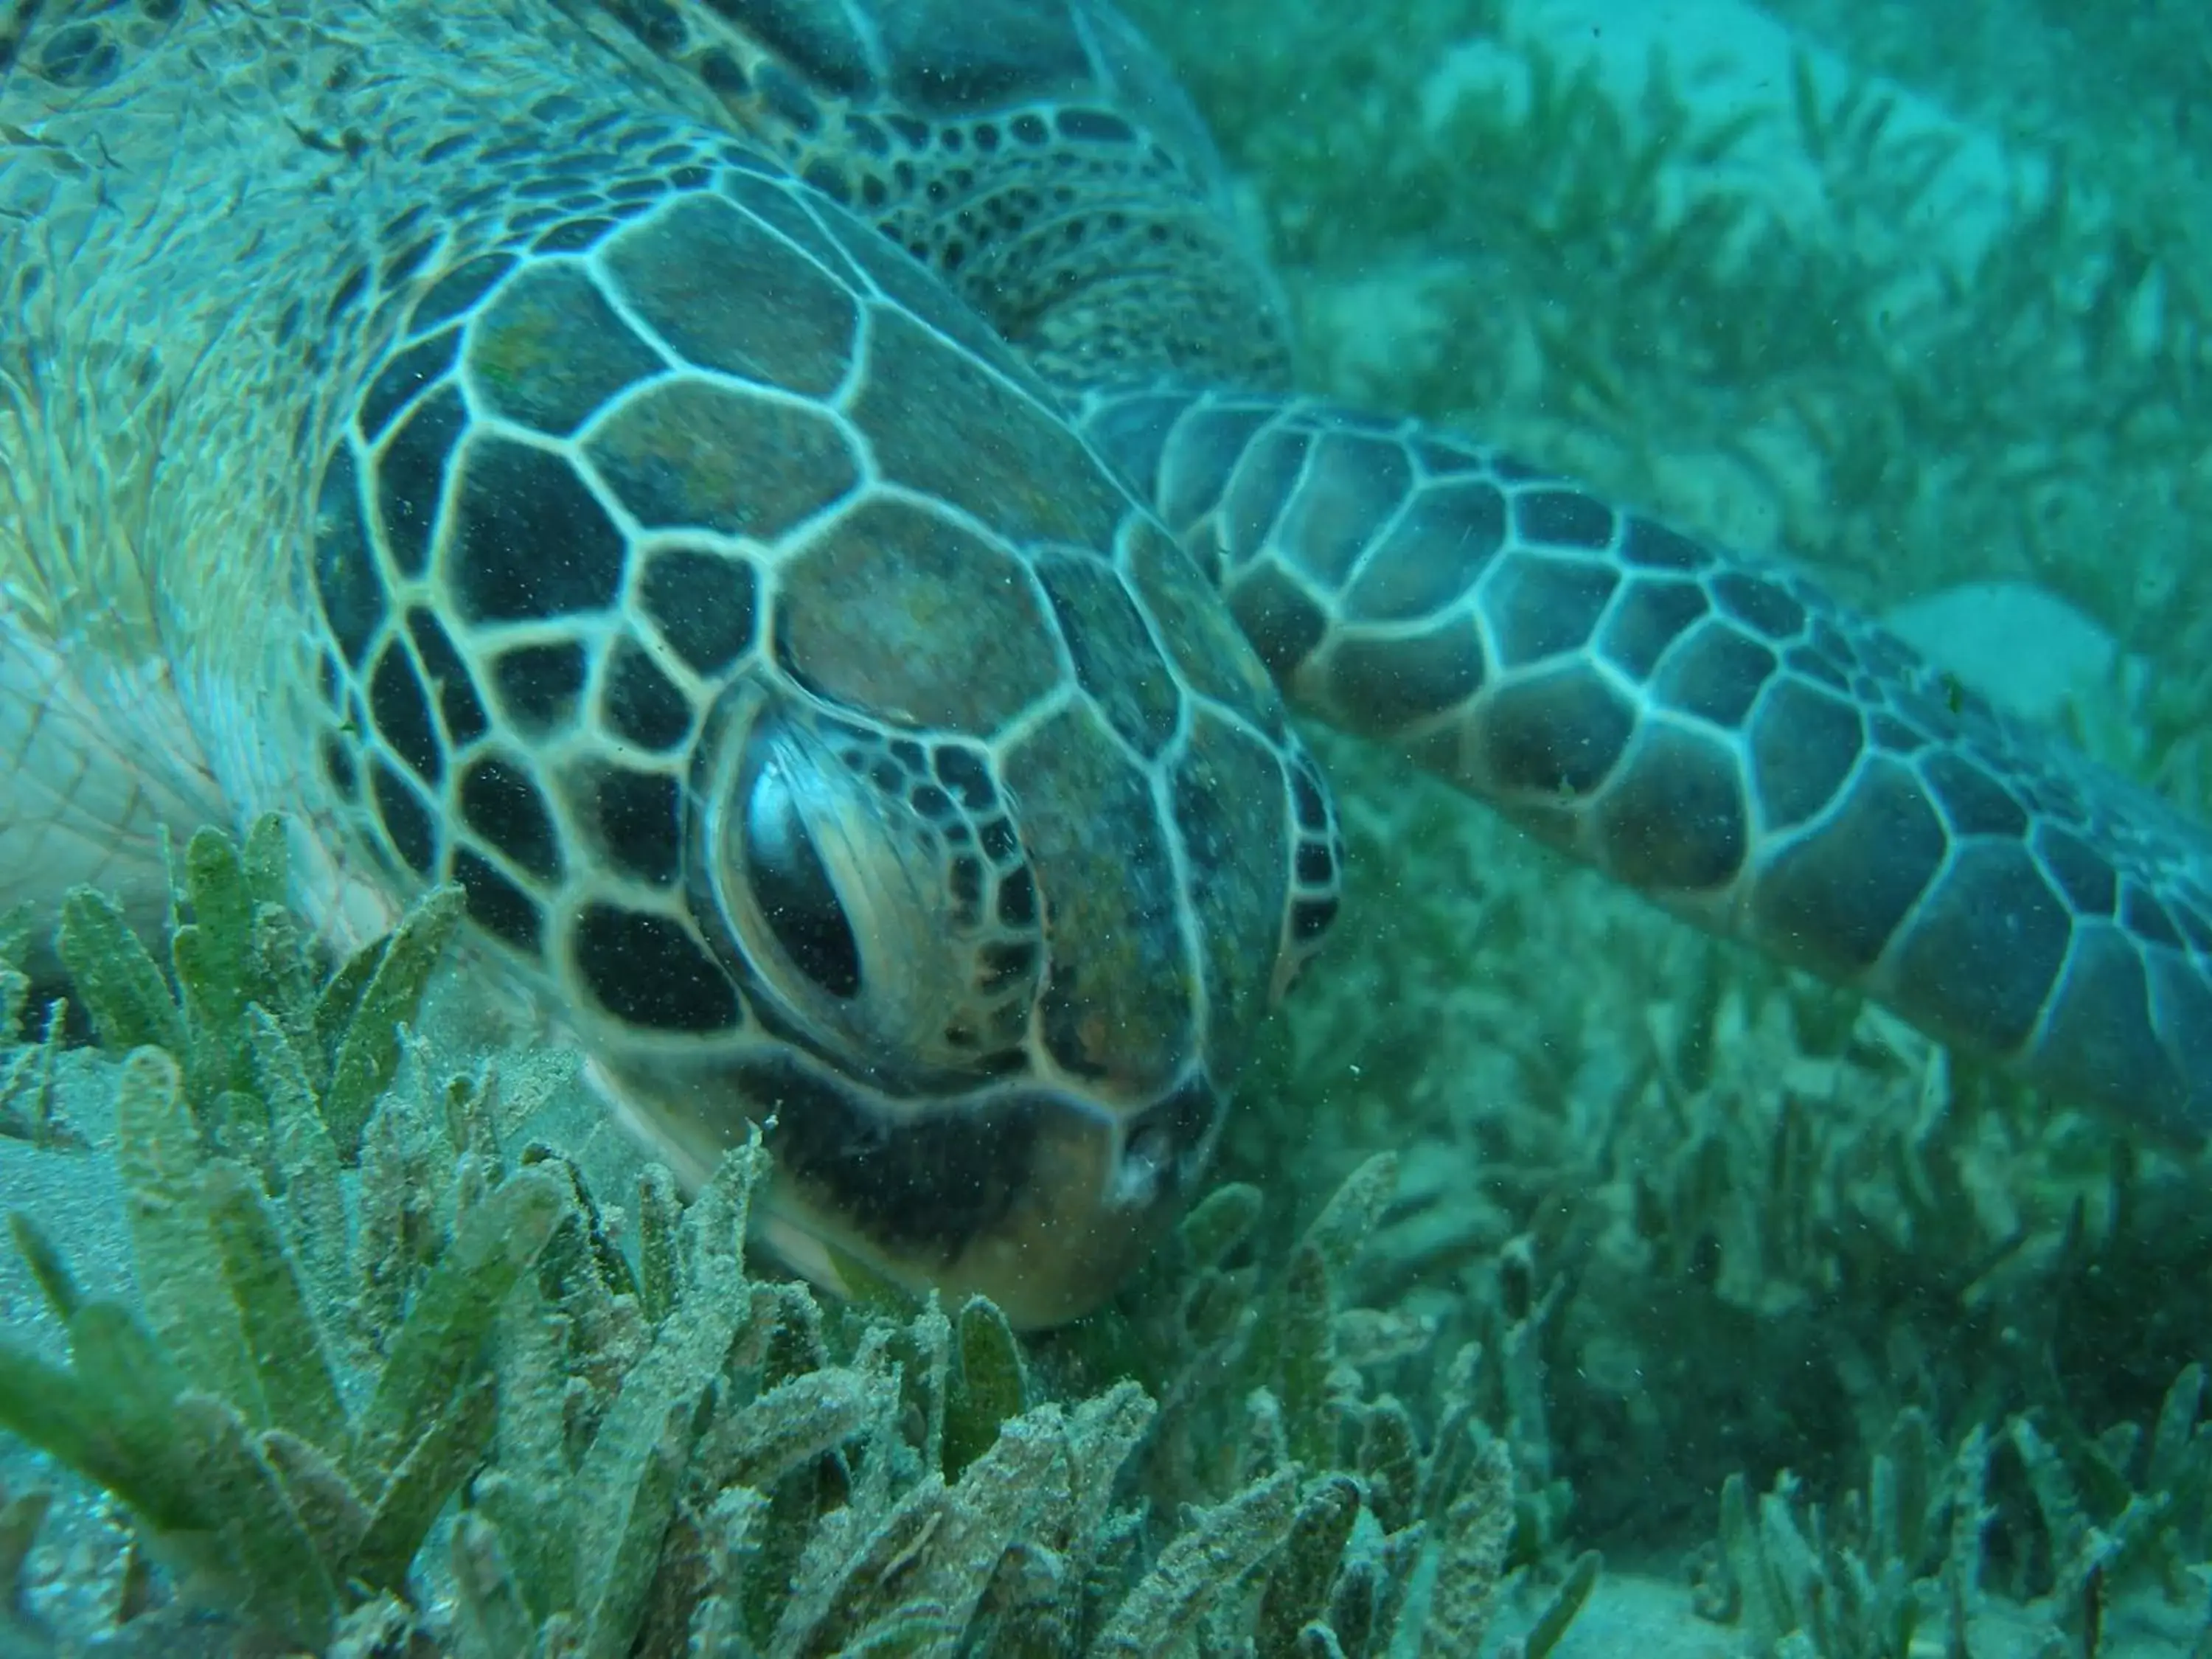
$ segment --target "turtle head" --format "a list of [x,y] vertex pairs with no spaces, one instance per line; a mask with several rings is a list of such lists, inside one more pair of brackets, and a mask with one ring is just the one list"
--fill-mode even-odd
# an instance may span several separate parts
[[588,1049],[623,1117],[693,1182],[760,1121],[779,1168],[767,1207],[775,1243],[802,1269],[834,1280],[847,1260],[910,1284],[988,1292],[1025,1323],[1072,1317],[1109,1291],[1188,1190],[1254,1030],[1334,910],[1337,851],[1331,809],[1266,674],[1206,577],[1073,433],[1046,391],[975,316],[883,239],[724,144],[708,138],[606,186],[611,206],[514,236],[424,283],[385,361],[367,376],[319,477],[311,568],[321,624],[322,765],[331,803],[402,880],[459,882],[481,936],[516,961]]
[[[1131,514],[1115,539],[1128,562],[1085,549],[948,543],[945,524],[892,514],[799,553],[779,575],[768,648],[713,699],[686,760],[682,849],[684,922],[732,988],[743,1024],[700,1042],[602,1025],[596,1046],[633,1122],[693,1181],[752,1120],[768,1121],[779,1177],[764,1208],[778,1251],[814,1278],[841,1284],[854,1263],[910,1285],[988,1293],[1024,1325],[1073,1317],[1109,1294],[1181,1207],[1210,1149],[1226,1091],[1256,1029],[1334,913],[1338,848],[1326,792],[1233,638],[1210,641],[1194,685],[1169,647],[1206,595],[1196,574],[1151,524]],[[865,577],[831,580],[828,567],[848,558]],[[677,972],[674,960],[638,962],[643,974]]]

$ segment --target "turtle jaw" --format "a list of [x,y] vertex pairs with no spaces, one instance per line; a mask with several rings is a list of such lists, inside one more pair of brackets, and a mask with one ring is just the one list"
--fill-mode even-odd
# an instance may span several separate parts
[[1061,1090],[1018,1082],[957,1100],[909,1103],[883,1099],[820,1068],[780,1056],[672,1064],[665,1052],[642,1064],[594,1060],[595,1081],[617,1122],[694,1192],[755,1122],[763,1126],[775,1172],[755,1210],[755,1239],[794,1273],[840,1296],[864,1295],[870,1274],[920,1295],[988,1296],[1018,1329],[1049,1328],[1091,1314],[1123,1285],[1176,1219],[1208,1161],[1223,1111],[1222,1092],[1196,1075],[1135,1114]]

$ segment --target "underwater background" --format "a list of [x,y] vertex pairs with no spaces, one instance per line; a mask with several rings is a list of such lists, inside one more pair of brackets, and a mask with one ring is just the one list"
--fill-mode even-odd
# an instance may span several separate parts
[[[0,1366],[0,1402],[69,1399],[40,1423],[136,1510],[0,1437],[0,1653],[1084,1654],[1978,1656],[2212,1655],[2212,1156],[2145,1140],[1939,1049],[1881,1010],[1672,924],[1389,758],[1316,732],[1352,848],[1343,921],[1275,1024],[1223,1142],[1214,1194],[1107,1315],[1018,1342],[988,1307],[830,1306],[730,1260],[713,1231],[745,1201],[745,1162],[689,1218],[595,1127],[563,1062],[424,1012],[425,1040],[377,1048],[374,1015],[414,1011],[449,915],[320,985],[287,943],[265,842],[198,842],[184,864],[196,947],[167,953],[180,990],[88,905],[64,951],[106,1046],[155,1036],[183,1060],[175,1073],[64,1047],[17,972],[1,973],[0,1191],[37,1224],[0,1271],[0,1319],[48,1370]],[[2185,4],[1807,0],[1128,0],[1210,120],[1291,304],[1308,386],[1497,441],[1715,538],[1799,561],[1987,692],[2212,818],[2212,18]],[[143,1355],[88,1313],[104,1295],[137,1305],[201,1394],[224,1376],[295,1430],[277,1473],[326,1504],[273,1504],[216,1413],[159,1394]],[[251,1098],[225,1155],[264,1170],[305,1279],[306,1323],[249,1271],[264,1243],[177,1125]],[[196,1205],[219,1250],[147,1273],[145,1241]],[[251,1354],[195,1338],[228,1294]],[[321,1125],[365,1148],[343,1194]],[[495,1048],[496,1086],[447,1084]]]

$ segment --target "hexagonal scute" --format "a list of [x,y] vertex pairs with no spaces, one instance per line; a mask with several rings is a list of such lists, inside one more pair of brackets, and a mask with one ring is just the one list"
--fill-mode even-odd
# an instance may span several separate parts
[[585,452],[600,477],[639,522],[651,528],[693,528],[770,541],[854,488],[860,476],[855,457],[838,425],[825,414],[731,386],[685,378],[654,387],[631,399],[592,434]]
[[567,461],[559,455],[513,441],[479,437],[464,450],[449,543],[444,551],[446,575],[465,622],[529,620],[611,606],[622,591],[628,550],[624,536]]
[[484,406],[521,424],[557,437],[574,433],[621,391],[665,367],[658,353],[629,330],[579,264],[562,261],[523,271],[507,285],[470,330],[465,359],[469,384]]
[[871,501],[847,514],[797,553],[778,582],[774,624],[778,656],[787,670],[820,694],[895,722],[980,735],[992,733],[1059,686],[1061,674],[1052,625],[1026,568],[1006,551],[935,514],[904,502]]
[[700,367],[813,395],[826,395],[842,381],[850,365],[859,316],[858,301],[841,282],[750,214],[720,196],[696,192],[675,198],[659,211],[626,228],[601,256],[634,311],[673,352]]
[[1055,540],[1103,550],[1110,544],[1117,524],[1133,510],[1130,500],[1059,416],[956,346],[898,312],[879,305],[873,309],[865,379],[850,407],[887,477],[962,508],[1015,541]]

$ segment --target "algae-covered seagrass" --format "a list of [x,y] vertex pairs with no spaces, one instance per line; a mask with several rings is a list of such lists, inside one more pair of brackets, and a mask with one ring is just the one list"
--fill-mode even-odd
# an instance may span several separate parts
[[695,1185],[759,1121],[777,1162],[763,1231],[799,1268],[835,1285],[860,1270],[994,1297],[1019,1323],[1053,1323],[1097,1304],[1188,1195],[1253,1030],[1327,928],[1340,877],[1336,822],[1291,710],[1391,746],[1678,914],[1852,986],[2057,1090],[2169,1126],[2212,1117],[2212,842],[2181,815],[1998,715],[1792,573],[1758,566],[1450,434],[1295,395],[1273,283],[1237,234],[1209,139],[1148,46],[1105,4],[492,0],[222,8],[19,6],[0,49],[0,301],[20,323],[0,345],[0,896],[46,899],[87,878],[160,903],[159,829],[287,810],[317,924],[358,938],[433,884],[459,885],[474,947],[583,1044],[611,1106]]

